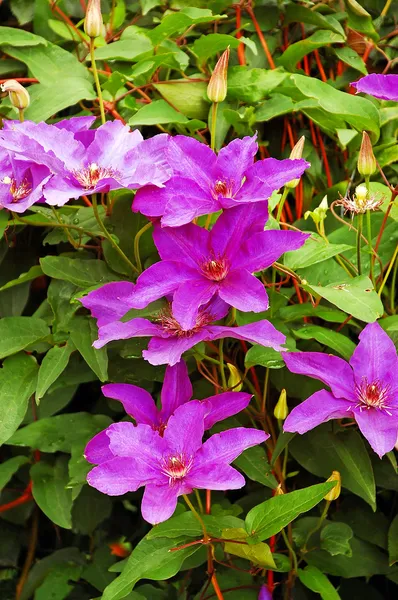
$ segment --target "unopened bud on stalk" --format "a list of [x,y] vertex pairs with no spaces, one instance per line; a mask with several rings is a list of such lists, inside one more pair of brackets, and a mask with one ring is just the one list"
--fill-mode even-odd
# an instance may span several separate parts
[[286,390],[282,389],[277,403],[275,406],[274,410],[274,414],[275,418],[281,421],[285,420],[288,414],[287,397]]
[[0,89],[4,92],[8,92],[10,101],[13,106],[20,110],[24,110],[29,107],[30,101],[30,97],[28,92],[18,81],[11,79],[0,85]]
[[274,493],[276,496],[279,495],[283,495],[284,493],[283,488],[282,490],[282,486],[281,484],[277,484],[279,485],[275,488]]
[[100,0],[88,0],[88,2],[84,24],[84,31],[90,38],[94,38],[98,37],[102,34],[103,24],[103,19],[102,17]]
[[327,479],[327,482],[337,482],[336,484],[329,493],[324,496],[324,500],[326,500],[330,502],[337,499],[340,495],[341,491],[341,476],[339,472],[337,471],[333,471],[331,476]]
[[326,219],[327,215],[328,205],[327,196],[324,196],[319,206],[312,211],[307,211],[304,215],[304,219],[307,220],[310,216],[317,226]]
[[364,130],[362,138],[362,141],[359,153],[357,165],[358,172],[364,177],[368,177],[372,175],[376,172],[377,168],[376,160],[373,151],[371,142],[368,135]]
[[216,65],[211,76],[207,89],[207,95],[210,101],[214,103],[222,102],[226,98],[227,92],[227,75],[230,52],[230,48],[228,47],[221,56]]
[[260,590],[258,598],[258,600],[272,600],[272,595],[270,591],[268,589],[266,585],[263,585]]
[[230,363],[226,363],[230,373],[228,380],[228,386],[232,391],[237,392],[241,391],[242,387],[243,387],[242,378],[240,373],[236,366]]
[[[305,136],[302,136],[295,145],[291,151],[289,158],[293,160],[296,159],[301,159],[304,147],[305,141]],[[284,185],[288,188],[292,189],[296,188],[299,183],[300,179],[295,179]]]

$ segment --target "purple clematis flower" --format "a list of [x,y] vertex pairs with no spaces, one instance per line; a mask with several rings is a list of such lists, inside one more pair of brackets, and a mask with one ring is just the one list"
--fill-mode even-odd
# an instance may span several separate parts
[[391,74],[387,75],[379,74],[371,74],[351,83],[358,93],[362,92],[383,100],[387,100],[398,101],[398,75]]
[[[228,337],[255,343],[281,351],[286,338],[269,321],[265,320],[237,327],[231,327],[211,324],[225,317],[229,309],[228,305],[220,299],[214,299],[200,309],[194,327],[190,329],[183,329],[172,313],[171,306],[160,312],[155,323],[143,318],[136,318],[126,322],[119,321],[121,310],[126,311],[126,304],[123,310],[123,292],[130,293],[126,282],[108,284],[102,288],[94,291],[81,300],[85,307],[90,309],[94,317],[98,317],[99,331],[99,339],[92,344],[97,348],[101,348],[110,341],[138,337],[151,337],[147,350],[143,350],[143,356],[151,365],[159,365],[163,364],[174,365],[179,362],[183,353],[203,341],[211,341]],[[118,296],[118,300],[113,317],[110,313],[110,306],[105,307],[107,298]]]
[[210,232],[194,224],[189,224],[176,228],[162,228],[159,224],[155,225],[153,238],[162,260],[148,268],[138,279],[134,293],[131,299],[131,307],[139,309],[146,307],[150,302],[173,293],[172,311],[174,317],[185,331],[196,327],[199,307],[211,300],[214,296],[218,296],[228,304],[242,311],[262,312],[268,309],[268,297],[263,284],[252,273],[266,269],[286,251],[296,249],[302,246],[309,235],[294,231],[269,230],[263,231],[264,224],[268,217],[267,203],[261,203],[236,207],[223,212]]
[[123,188],[135,189],[141,186],[150,184],[160,187],[169,177],[171,172],[164,157],[164,149],[168,142],[168,136],[163,134],[145,141],[137,130],[133,132],[119,121],[108,122],[94,130],[87,129],[89,121],[83,116],[78,123],[61,122],[56,125],[28,122],[18,126],[10,126],[0,134],[3,146],[12,152],[21,160],[43,164],[49,168],[53,176],[44,189],[44,196],[47,203],[53,205],[63,205],[70,199],[90,194]]
[[150,217],[162,217],[162,225],[174,227],[188,223],[198,216],[215,212],[241,204],[268,200],[273,192],[291,180],[299,178],[310,165],[304,160],[279,160],[271,158],[253,163],[258,147],[255,136],[234,140],[219,152],[218,156],[206,145],[192,138],[180,135],[173,138],[166,148],[166,157],[174,174],[161,191],[152,186],[145,187],[136,194],[132,209]]
[[381,457],[393,448],[398,436],[398,359],[394,344],[377,322],[367,325],[359,336],[360,342],[348,363],[337,356],[314,352],[282,353],[288,368],[291,372],[310,376],[319,379],[330,387],[331,392],[324,390],[316,392],[291,412],[284,423],[284,430],[303,434],[323,422],[350,417],[355,419],[361,431],[375,452]]
[[112,425],[91,440],[84,451],[86,459],[97,466],[89,472],[87,479],[89,484],[104,493],[113,496],[135,491],[142,486],[146,485],[141,508],[143,518],[154,525],[171,517],[176,507],[178,497],[183,494],[189,494],[194,489],[205,489],[218,490],[239,489],[245,485],[245,478],[230,465],[245,449],[263,442],[270,436],[262,431],[246,428],[235,428],[212,436],[202,444],[205,422],[206,406],[195,401],[179,406],[170,418],[162,438],[150,425],[140,424],[135,426],[131,423],[123,422]]
[[[121,402],[126,412],[139,424],[149,425],[162,436],[166,428],[168,421],[178,407],[183,405],[191,400],[193,392],[185,362],[181,361],[177,365],[166,368],[165,376],[161,394],[161,401],[162,409],[158,409],[152,397],[146,390],[134,385],[126,384],[108,384],[102,387],[102,391],[105,396]],[[204,422],[204,429],[209,429],[217,422],[223,420],[240,412],[247,407],[252,396],[243,392],[224,392],[198,402],[206,407]]]
[[0,209],[6,208],[17,213],[22,213],[35,203],[43,201],[43,190],[44,186],[50,179],[51,173],[47,167],[33,163],[28,163],[24,161],[16,159],[12,154],[4,150],[0,150]]
[[272,595],[270,591],[268,589],[266,585],[262,585],[262,586],[259,593],[258,600],[272,600]]

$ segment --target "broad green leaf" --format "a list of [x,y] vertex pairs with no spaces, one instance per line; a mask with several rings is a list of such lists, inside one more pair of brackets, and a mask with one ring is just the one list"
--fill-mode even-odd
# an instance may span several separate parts
[[98,338],[98,331],[93,319],[89,317],[79,317],[74,318],[71,324],[71,340],[84,359],[101,381],[107,381],[108,357],[106,348],[96,349],[92,346],[93,342]]
[[[321,477],[329,477],[333,470],[337,470],[341,473],[342,486],[365,500],[374,509],[376,505],[374,476],[369,456],[362,438],[355,430],[347,430],[333,433],[330,424],[324,424],[303,435],[297,436],[290,442],[289,449],[296,461],[310,472]],[[318,452],[321,447],[323,452]]]
[[[201,537],[203,533],[200,523],[190,511],[183,513],[153,527],[151,531],[147,534],[147,539],[152,539],[164,537],[172,539],[183,537]],[[216,537],[220,537],[223,529],[230,527],[238,527],[242,526],[243,521],[231,515],[223,516],[203,515],[202,517],[209,535]]]
[[395,141],[388,147],[380,149],[375,150],[375,155],[378,162],[381,167],[382,168],[388,165],[395,164],[398,160],[398,150],[397,145]]
[[294,104],[291,98],[282,94],[276,93],[271,95],[269,99],[257,106],[254,114],[257,122],[261,122],[270,120],[274,118],[294,111]]
[[69,361],[70,356],[74,349],[74,345],[69,342],[63,346],[55,346],[48,351],[43,360],[40,366],[35,397],[38,403],[54,382],[65,369]]
[[389,560],[389,564],[392,565],[398,561],[398,516],[397,514],[391,524],[388,534],[388,544]]
[[345,500],[335,517],[338,522],[342,522],[350,526],[353,531],[355,536],[360,539],[376,545],[382,549],[387,550],[388,542],[389,519],[380,511],[374,512],[368,505],[363,502],[359,502],[355,496],[351,496]]
[[0,210],[0,240],[2,239],[4,232],[6,229],[8,225],[8,220],[9,216],[8,211],[4,210]]
[[44,273],[39,265],[35,265],[30,268],[28,272],[22,274],[17,278],[9,281],[4,285],[0,288],[0,292],[10,288],[15,286],[35,279]]
[[340,596],[325,574],[317,568],[313,566],[308,566],[303,569],[298,569],[298,577],[303,584],[312,591],[318,593],[323,600],[340,600]]
[[72,491],[66,488],[68,481],[68,459],[64,456],[59,456],[53,464],[41,461],[32,466],[30,473],[33,485],[32,490],[33,496],[39,507],[52,522],[59,526],[70,530],[72,526],[71,514],[72,504]]
[[338,58],[338,59],[352,67],[360,72],[364,75],[367,75],[368,73],[366,66],[360,55],[354,50],[348,46],[342,47],[334,47],[333,50]]
[[178,12],[170,14],[166,14],[159,25],[153,29],[148,31],[148,35],[151,39],[154,45],[156,46],[163,40],[185,30],[192,25],[198,23],[207,23],[224,18],[219,15],[212,15],[211,11],[207,9],[192,7],[184,8]]
[[272,473],[272,469],[268,462],[264,449],[259,446],[255,446],[246,450],[234,461],[234,465],[244,472],[243,473],[252,480],[256,481],[274,490],[277,487],[278,483]]
[[121,39],[117,41],[98,48],[95,50],[95,58],[98,60],[111,60],[134,61],[149,57],[153,52],[153,46],[151,41],[147,35],[139,34],[137,33],[134,37],[130,37],[127,39]]
[[73,529],[84,535],[92,535],[98,525],[110,516],[112,509],[112,502],[110,498],[91,487],[85,486],[74,503],[72,513]]
[[335,522],[337,523],[329,523],[322,528],[320,536],[321,542],[321,548],[333,556],[340,554],[347,556],[352,556],[352,552],[350,542],[353,536],[353,531],[347,524]]
[[[4,77],[11,74],[15,76],[25,73],[25,65],[17,60],[11,59],[2,59],[0,62],[0,76]],[[7,216],[8,218],[8,214],[6,212]],[[7,211],[2,211],[5,212]]]
[[398,106],[387,106],[389,107],[384,107],[379,109],[380,119],[380,126],[382,127],[388,123],[392,121],[396,121],[398,118]]
[[39,261],[45,274],[56,279],[67,281],[79,287],[85,288],[114,281],[118,278],[108,268],[105,262],[100,260],[86,260],[78,258],[74,259],[62,256],[46,256]]
[[346,319],[346,315],[345,313],[334,308],[320,305],[314,307],[310,304],[296,304],[298,305],[283,307],[278,310],[278,316],[286,322],[290,322],[300,320],[304,317],[309,316],[320,318],[328,322],[343,323]]
[[70,595],[75,586],[70,581],[76,582],[79,580],[84,566],[66,562],[66,563],[55,567],[48,573],[43,582],[36,590],[34,598],[37,600],[64,600]]
[[206,82],[198,82],[185,80],[173,80],[173,83],[154,84],[155,89],[162,95],[164,99],[184,115],[193,119],[206,119],[209,111],[209,105],[205,98],[207,86]]
[[72,302],[72,298],[79,288],[68,281],[64,281],[60,279],[52,279],[49,286],[47,298],[52,310],[54,314],[53,327],[54,332],[69,330],[69,323],[75,313],[80,307],[80,302],[76,301]]
[[273,369],[284,368],[284,362],[280,353],[272,348],[267,348],[263,346],[258,344],[254,344],[248,351],[245,356],[245,367],[249,368],[253,366],[258,365],[264,366]]
[[97,97],[90,82],[81,77],[65,76],[65,74],[59,78],[56,86],[45,83],[35,84],[29,87],[29,92],[31,100],[31,104],[25,113],[27,119],[37,122],[43,121],[66,108],[75,104],[82,100],[93,100]]
[[228,86],[227,99],[238,99],[240,102],[245,101],[250,103],[257,102],[263,99],[274,89],[285,80],[288,74],[277,69],[273,70],[258,69],[258,68],[249,69],[243,66],[233,66],[228,69]]
[[253,541],[261,541],[269,538],[279,532],[300,514],[308,511],[318,504],[323,498],[335,485],[331,482],[325,482],[325,483],[314,485],[307,488],[276,496],[258,505],[249,511],[246,518],[246,530]]
[[47,46],[48,44],[47,40],[42,37],[33,34],[21,29],[9,27],[0,26],[0,45],[4,45],[8,44],[17,47],[33,46],[38,45],[42,45]]
[[134,115],[130,118],[129,123],[131,126],[144,125],[168,124],[171,123],[180,123],[185,124],[189,122],[189,119],[180,112],[177,111],[164,100],[156,100],[151,103],[144,106]]
[[[276,568],[276,566],[269,546],[262,542],[255,544],[246,545],[232,542],[225,542],[224,547],[225,552],[244,558],[257,565],[267,568]],[[222,530],[222,538],[243,541],[247,541],[248,535],[244,528],[230,528]]]
[[344,359],[349,360],[355,349],[356,345],[346,336],[340,333],[327,328],[315,325],[308,325],[300,329],[294,331],[294,335],[301,339],[315,339],[321,344],[333,349],[341,355]]
[[345,5],[345,9],[348,14],[347,24],[350,29],[363,34],[376,42],[381,38],[376,31],[371,15],[365,9],[361,3],[357,2],[357,0],[346,0]]
[[7,460],[0,465],[0,492],[19,469],[23,465],[29,462],[29,458],[26,456],[16,456]]
[[30,345],[48,336],[50,332],[46,324],[43,320],[32,317],[6,317],[0,320],[0,359],[16,353]]
[[344,36],[344,30],[338,21],[331,15],[325,16],[319,12],[295,3],[296,4],[289,4],[286,8],[284,19],[285,26],[293,22],[309,23],[323,29],[329,29]]
[[278,60],[279,64],[290,70],[294,70],[297,63],[302,60],[303,57],[317,49],[332,44],[343,43],[345,40],[345,35],[342,35],[329,30],[319,30],[312,34],[312,35],[289,46]]
[[236,50],[240,43],[247,43],[253,50],[255,55],[257,53],[255,44],[250,44],[250,40],[246,40],[246,38],[242,38],[238,39],[232,35],[216,33],[211,33],[201,36],[200,38],[196,39],[192,46],[192,51],[198,58],[201,63],[206,63],[209,58],[216,55],[217,53],[222,52],[229,47]]
[[78,443],[84,444],[90,440],[95,434],[104,429],[111,424],[111,419],[104,415],[94,415],[84,412],[77,413],[69,413],[41,419],[26,426],[15,433],[8,443],[12,445],[37,449],[43,452],[70,452],[73,445]]
[[307,239],[302,247],[293,252],[286,252],[284,256],[284,264],[294,270],[307,267],[316,264],[353,248],[351,245],[345,244],[329,244],[319,236],[313,233],[310,238]]
[[354,278],[345,283],[339,284],[332,284],[325,286],[321,286],[313,285],[309,283],[308,286],[312,291],[347,313],[367,323],[372,323],[382,316],[384,311],[383,305],[380,298],[374,289],[371,281],[367,276],[363,275]]

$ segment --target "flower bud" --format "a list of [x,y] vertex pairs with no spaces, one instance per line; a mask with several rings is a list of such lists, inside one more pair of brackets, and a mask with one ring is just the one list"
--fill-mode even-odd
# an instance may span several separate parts
[[228,47],[221,56],[216,65],[211,76],[207,89],[207,95],[210,101],[216,103],[222,102],[225,98],[227,94],[227,78],[228,64],[230,52],[230,48]]
[[30,97],[28,92],[18,81],[11,79],[0,85],[1,91],[9,93],[9,97],[11,104],[15,107],[20,110],[24,110],[29,107],[30,101]]
[[270,591],[268,589],[266,585],[262,585],[262,586],[259,593],[258,600],[272,600],[272,595]]
[[325,220],[327,215],[328,205],[327,196],[324,196],[319,206],[312,211],[307,211],[304,215],[304,219],[307,220],[310,216],[316,225],[317,225]]
[[282,389],[277,403],[275,406],[274,410],[274,414],[275,418],[282,421],[285,420],[288,414],[287,397],[286,390]]
[[228,380],[228,388],[232,389],[232,391],[237,392],[239,392],[242,388],[243,387],[242,378],[240,373],[236,366],[230,363],[226,363],[230,373]]
[[87,35],[91,38],[95,38],[101,35],[103,27],[103,22],[101,10],[100,0],[88,0],[88,2],[84,24],[84,30]]
[[274,493],[275,496],[282,495],[284,494],[284,492],[281,484],[277,484],[279,485],[275,488]]
[[335,486],[324,496],[324,500],[326,500],[330,502],[337,499],[340,495],[341,491],[341,476],[339,472],[337,471],[333,471],[331,476],[327,479],[327,482],[337,482]]
[[[297,159],[301,159],[304,147],[305,141],[305,136],[302,136],[295,145],[291,151],[289,158],[292,160]],[[299,183],[300,179],[295,179],[284,185],[288,188],[292,189],[296,188]]]
[[372,175],[376,172],[377,168],[376,160],[373,151],[371,142],[368,135],[364,130],[362,138],[362,141],[359,153],[357,165],[358,172],[364,177],[368,177]]

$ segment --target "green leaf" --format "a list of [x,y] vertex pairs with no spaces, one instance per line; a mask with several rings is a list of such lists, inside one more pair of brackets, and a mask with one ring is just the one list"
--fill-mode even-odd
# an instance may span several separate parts
[[177,111],[164,100],[156,100],[140,108],[135,115],[129,119],[129,123],[131,126],[144,125],[151,125],[175,123],[185,124],[189,122],[188,118],[180,112]]
[[[296,461],[310,472],[320,477],[329,477],[333,470],[337,470],[341,473],[342,486],[365,500],[374,510],[376,505],[376,492],[373,471],[369,456],[362,438],[355,430],[347,430],[333,433],[330,424],[324,424],[303,435],[297,436],[290,442],[289,449]],[[321,447],[323,452],[318,452]]]
[[325,483],[314,485],[307,488],[276,496],[258,505],[249,511],[246,518],[246,529],[250,537],[256,541],[267,539],[279,532],[300,514],[308,511],[321,501],[323,498],[334,486],[334,482],[325,482]]
[[71,324],[71,340],[84,359],[101,381],[106,381],[108,377],[107,371],[108,367],[108,361],[107,350],[105,347],[100,349],[95,349],[92,345],[98,336],[98,331],[93,319],[89,317],[79,317],[74,318]]
[[234,465],[244,472],[251,480],[256,481],[274,490],[277,486],[279,484],[272,473],[272,469],[268,462],[264,449],[259,446],[255,446],[246,450],[234,461]]
[[31,103],[25,113],[27,119],[37,122],[43,121],[68,107],[78,103],[82,100],[94,100],[96,95],[90,82],[81,77],[66,77],[65,74],[57,80],[57,85],[50,85],[47,83],[32,84],[29,88]]
[[132,37],[123,36],[120,40],[95,49],[95,56],[96,60],[111,60],[136,61],[151,56],[153,52],[153,46],[151,41],[147,35],[137,33]]
[[116,561],[116,557],[111,554],[108,544],[104,544],[96,549],[91,558],[90,562],[83,571],[82,578],[95,588],[102,592],[111,582],[115,577],[114,573],[109,573],[108,570]]
[[112,502],[110,498],[91,487],[85,486],[75,501],[72,512],[73,529],[84,535],[92,535],[98,525],[110,516],[112,509]]
[[383,305],[380,298],[374,289],[371,281],[368,276],[363,275],[350,279],[348,282],[339,284],[332,284],[325,286],[319,286],[308,284],[312,291],[347,313],[367,323],[372,323],[382,316],[384,311]]
[[321,548],[333,556],[340,554],[347,556],[352,556],[352,552],[350,542],[353,536],[353,531],[346,523],[329,523],[322,528],[320,536],[321,542]]
[[29,462],[29,458],[25,456],[16,456],[4,462],[0,465],[0,492],[19,469],[23,465]]
[[288,74],[278,69],[272,70],[268,70],[256,68],[250,69],[244,66],[233,66],[228,69],[228,86],[227,99],[236,99],[242,102],[247,102],[252,103],[257,102],[263,99],[275,88],[284,81]]
[[342,43],[345,41],[345,35],[342,35],[329,30],[318,30],[310,36],[291,45],[283,52],[282,56],[278,59],[278,63],[290,70],[294,70],[296,65],[305,56],[317,49],[331,44]]
[[215,15],[213,16],[210,10],[206,9],[190,7],[191,8],[184,8],[178,12],[163,16],[161,23],[153,29],[148,31],[148,35],[151,39],[154,45],[157,46],[160,42],[176,33],[182,32],[193,24],[202,23],[207,23],[224,18],[219,15]]
[[35,398],[37,403],[41,399],[50,387],[64,370],[68,364],[70,356],[74,349],[74,345],[69,342],[63,346],[55,346],[49,350],[43,359],[39,370],[38,379]]
[[254,113],[256,122],[268,121],[274,118],[294,111],[294,104],[291,98],[282,94],[276,93],[270,96],[264,103],[258,105]]
[[264,366],[271,369],[276,369],[284,367],[284,362],[282,358],[281,353],[271,348],[267,348],[263,346],[258,344],[254,344],[248,351],[245,356],[245,367],[249,368],[253,366],[258,365]]
[[343,323],[346,319],[345,313],[334,308],[320,305],[314,307],[310,304],[296,304],[298,305],[283,307],[279,309],[278,316],[286,322],[290,322],[300,320],[305,316],[318,317],[328,322]]
[[60,456],[56,460],[54,465],[41,461],[32,466],[30,472],[33,485],[32,490],[33,496],[39,507],[52,522],[59,526],[70,530],[72,526],[71,512],[72,506],[72,491],[66,488],[68,481],[68,470],[67,466],[68,460],[66,456]]
[[340,600],[340,596],[325,574],[317,568],[313,566],[308,566],[303,569],[298,569],[298,576],[301,582],[310,590],[319,594],[323,600]]
[[[174,539],[185,537],[202,537],[203,531],[200,524],[191,511],[187,511],[177,516],[172,517],[166,521],[155,526],[152,529],[147,535],[147,539],[155,539],[163,537]],[[203,515],[202,517],[209,535],[216,537],[220,537],[223,529],[230,527],[240,527],[244,521],[230,515],[223,516]]]
[[62,256],[46,256],[39,261],[45,274],[56,279],[60,279],[72,283],[77,286],[83,288],[91,287],[95,285],[107,283],[118,279],[108,268],[105,262],[100,260],[81,259],[77,258],[73,259]]
[[209,105],[205,98],[207,86],[206,82],[198,82],[185,80],[173,80],[173,83],[154,84],[155,88],[163,97],[168,102],[185,116],[194,119],[207,119],[209,109]]
[[19,47],[41,45],[47,46],[48,44],[47,40],[39,36],[33,34],[21,29],[9,27],[0,26],[0,45],[5,45],[9,44],[15,47]]
[[5,360],[0,371],[0,414],[2,415],[0,421],[0,445],[7,441],[14,433],[24,418],[28,405],[29,400],[35,390],[37,378],[38,366],[36,360],[31,356],[21,353]]
[[354,50],[348,46],[342,47],[334,47],[333,50],[338,58],[338,59],[352,67],[360,72],[364,75],[367,75],[368,73],[366,66],[360,55]]
[[0,292],[10,288],[35,279],[43,274],[42,268],[38,265],[33,265],[29,270],[29,271],[20,275],[15,279],[9,281],[4,285],[0,288]]
[[61,451],[62,452],[71,452],[72,446],[78,443],[83,445],[97,433],[111,424],[111,419],[104,415],[94,415],[84,412],[77,413],[69,413],[41,419],[26,426],[14,434],[12,438],[8,440],[8,444],[18,446],[31,448],[50,453]]
[[388,534],[388,546],[389,560],[389,564],[392,565],[398,561],[398,515],[396,515],[390,526]]
[[198,58],[200,63],[205,64],[209,58],[216,55],[217,53],[222,52],[228,48],[236,49],[242,41],[242,37],[239,41],[236,37],[226,34],[214,33],[210,33],[202,36],[200,38],[196,39],[192,46],[192,51]]
[[36,590],[34,598],[38,600],[64,600],[69,596],[74,587],[70,582],[71,581],[77,582],[80,578],[83,567],[72,563],[66,563],[55,567],[48,573],[43,582]]
[[318,12],[295,3],[296,4],[289,4],[286,8],[284,19],[284,23],[287,25],[290,23],[295,22],[306,23],[314,25],[322,29],[329,29],[344,36],[344,30],[338,21],[331,15],[325,16]]
[[332,244],[328,243],[316,234],[312,234],[310,238],[307,239],[302,247],[293,252],[286,252],[284,256],[284,264],[294,270],[307,267],[316,264],[353,248],[351,245],[345,244]]
[[69,282],[56,279],[52,279],[48,289],[48,294],[47,298],[52,310],[54,314],[53,327],[53,331],[69,331],[69,323],[75,313],[81,306],[79,302],[75,301],[72,304],[72,298],[79,288]]
[[[224,547],[225,552],[246,559],[255,564],[267,568],[276,568],[276,566],[269,546],[262,542],[255,544],[246,545],[230,542],[225,542]],[[248,536],[247,532],[242,528],[229,528],[223,530],[221,538],[245,541],[247,540]]]
[[0,320],[0,359],[16,353],[30,345],[48,336],[50,332],[46,324],[43,320],[32,317],[6,317]]
[[8,225],[9,213],[5,210],[1,210],[0,213],[0,240],[2,239],[4,232],[6,229]]
[[324,327],[313,325],[308,325],[300,329],[294,331],[294,335],[301,339],[315,339],[321,344],[333,349],[341,355],[344,359],[349,360],[355,349],[356,345],[347,337],[343,334]]

